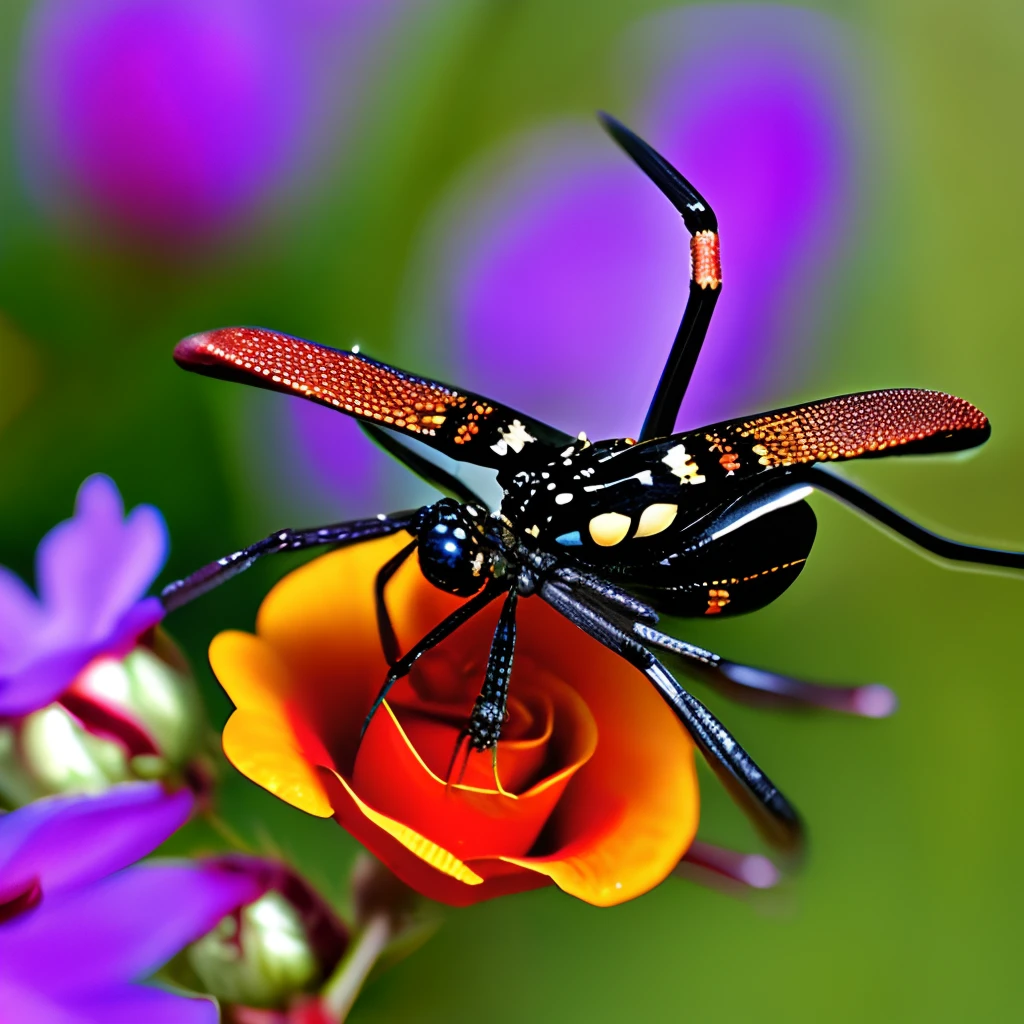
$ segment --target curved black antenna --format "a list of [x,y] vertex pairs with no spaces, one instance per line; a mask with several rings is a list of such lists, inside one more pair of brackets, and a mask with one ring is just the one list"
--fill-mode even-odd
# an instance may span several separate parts
[[602,111],[598,117],[610,135],[658,187],[680,213],[691,236],[691,276],[688,299],[680,326],[654,395],[638,439],[642,441],[671,434],[703,344],[721,289],[720,253],[717,218],[707,201],[667,160],[620,122]]

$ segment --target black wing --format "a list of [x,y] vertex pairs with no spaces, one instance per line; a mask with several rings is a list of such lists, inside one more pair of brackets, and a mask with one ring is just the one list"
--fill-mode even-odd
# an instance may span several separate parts
[[904,454],[920,454],[955,451],[977,446],[989,438],[990,428],[986,416],[968,401],[941,392],[903,388],[851,394],[718,424],[653,443],[667,448],[690,441],[689,449],[705,474],[749,479],[765,470],[820,462]]
[[484,397],[410,374],[372,359],[260,328],[232,327],[190,336],[178,344],[173,355],[179,366],[194,372],[306,398],[371,423],[413,436],[454,459],[500,470],[544,446],[563,447],[574,439],[568,434]]
[[531,477],[515,516],[553,549],[574,546],[576,556],[595,565],[629,567],[653,565],[667,556],[703,546],[796,498],[792,490],[808,483],[805,470],[818,462],[893,454],[953,451],[981,444],[989,435],[988,419],[969,402],[941,393],[906,388],[844,396],[703,428],[639,444],[600,442],[549,463],[546,468],[558,485],[549,491]]

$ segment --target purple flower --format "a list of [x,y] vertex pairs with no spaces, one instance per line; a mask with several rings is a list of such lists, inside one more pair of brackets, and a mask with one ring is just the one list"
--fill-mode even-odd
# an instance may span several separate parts
[[215,1004],[133,984],[150,975],[188,943],[209,931],[223,916],[262,894],[256,877],[197,863],[159,863],[122,870],[148,853],[186,821],[193,803],[187,791],[168,796],[157,783],[119,786],[100,797],[54,797],[0,817],[0,917],[7,917],[0,927],[0,1019],[55,1024],[211,1024],[218,1019]]
[[104,475],[88,477],[78,492],[74,517],[53,528],[42,540],[35,556],[38,597],[14,574],[0,565],[0,716],[21,716],[55,701],[91,661],[100,656],[122,657],[134,647],[139,636],[161,621],[163,610],[158,598],[143,596],[165,562],[168,546],[166,526],[160,512],[152,506],[139,505],[125,518],[121,497],[114,483]]
[[[493,157],[460,185],[437,218],[439,240],[427,242],[420,288],[435,309],[413,309],[418,345],[430,323],[441,351],[453,352],[449,377],[576,433],[581,428],[598,437],[636,435],[681,317],[687,291],[689,245],[679,218],[653,185],[592,124],[548,126]],[[811,12],[782,8],[726,7],[675,12],[642,25],[633,38],[632,80],[646,80],[646,94],[631,114],[617,109],[707,195],[721,224],[724,288],[679,426],[698,425],[782,400],[804,362],[801,344],[812,328],[817,286],[826,283],[853,200],[847,166],[850,133],[844,51],[835,24]]]
[[373,25],[364,3],[339,0],[41,0],[30,19],[22,49],[20,138],[27,180],[44,206],[65,213],[82,213],[105,229],[159,243],[180,244],[237,222],[308,163],[314,146],[321,148],[339,106],[333,97],[349,95]]

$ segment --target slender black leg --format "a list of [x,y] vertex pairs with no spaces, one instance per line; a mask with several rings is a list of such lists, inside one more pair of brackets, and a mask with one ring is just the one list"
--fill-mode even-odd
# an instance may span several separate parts
[[491,578],[482,591],[470,599],[441,622],[404,655],[392,665],[385,681],[365,719],[362,729],[364,734],[377,710],[386,698],[389,691],[397,681],[407,675],[418,659],[453,633],[462,625],[503,593],[506,588]]
[[730,661],[697,646],[667,635],[644,623],[634,623],[631,631],[645,646],[652,647],[674,654],[682,660],[690,671],[731,699],[755,706],[783,706],[808,705],[868,717],[886,717],[896,709],[897,701],[892,691],[882,684],[868,684],[857,686],[831,686],[816,684]]
[[632,634],[646,646],[666,651],[680,658],[691,672],[733,700],[756,706],[786,706],[807,705],[870,717],[885,717],[896,709],[896,699],[891,690],[880,684],[853,686],[829,686],[816,684],[726,660],[712,652],[666,634],[653,627],[659,618],[654,609],[608,581],[566,565],[551,571],[551,579],[567,586],[576,598]]
[[815,488],[831,494],[846,504],[926,550],[945,559],[1004,568],[1024,569],[1024,553],[987,548],[958,542],[934,533],[922,527],[852,483],[820,467],[812,467],[804,471],[805,478]]
[[486,509],[486,502],[472,491],[465,483],[441,467],[436,465],[407,445],[402,443],[392,431],[380,427],[373,423],[360,422],[361,429],[381,448],[434,487],[465,504],[476,504]]
[[473,749],[482,751],[496,746],[505,718],[509,685],[516,639],[516,612],[518,593],[514,580],[512,587],[508,592],[497,624],[490,649],[483,687],[476,701],[466,728]]
[[672,348],[639,436],[640,441],[671,435],[722,288],[717,218],[708,203],[676,169],[650,146],[618,121],[606,114],[600,114],[603,124],[615,140],[659,188],[678,210],[691,237],[691,275],[687,305]]
[[375,602],[379,636],[386,661],[392,666],[400,656],[400,649],[385,599],[385,589],[388,582],[416,548],[418,542],[415,538],[380,568],[375,579]]
[[803,828],[797,812],[729,732],[705,706],[682,687],[650,651],[608,618],[579,600],[564,586],[549,581],[542,584],[539,594],[552,606],[571,621],[607,647],[617,653],[645,674],[679,718],[710,766],[767,841],[780,849],[796,853],[801,850],[803,839]]
[[565,585],[575,592],[584,592],[591,603],[598,603],[611,613],[634,621],[655,624],[659,621],[658,613],[651,607],[624,590],[601,578],[572,566],[558,566],[550,572],[553,580]]
[[695,840],[684,855],[679,865],[673,873],[679,877],[702,881],[701,877],[686,870],[687,866],[693,866],[704,872],[709,872],[731,884],[733,892],[737,886],[749,889],[768,889],[774,887],[780,879],[780,873],[770,859],[758,854],[747,854]]
[[298,530],[286,529],[275,533],[241,550],[210,563],[183,579],[177,580],[164,588],[160,596],[165,609],[170,612],[191,601],[249,568],[257,560],[268,555],[326,545],[343,546],[360,541],[384,536],[409,528],[415,520],[419,510],[415,510],[321,527]]

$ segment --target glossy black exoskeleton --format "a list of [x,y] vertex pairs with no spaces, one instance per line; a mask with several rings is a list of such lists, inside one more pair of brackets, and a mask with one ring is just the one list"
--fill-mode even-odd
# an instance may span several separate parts
[[[339,546],[406,530],[413,539],[378,572],[377,606],[382,646],[391,668],[372,712],[419,657],[494,600],[504,599],[481,691],[464,733],[479,751],[495,747],[503,724],[515,642],[517,600],[537,596],[645,674],[672,708],[712,767],[769,840],[782,847],[798,846],[802,829],[796,812],[720,722],[674,678],[653,652],[672,653],[701,678],[735,696],[799,700],[871,714],[878,688],[821,687],[732,662],[657,630],[659,612],[683,616],[724,616],[754,610],[775,599],[797,578],[815,540],[815,516],[804,499],[814,489],[827,492],[939,557],[1022,569],[1024,555],[969,546],[934,535],[820,466],[821,462],[895,454],[955,451],[982,443],[990,433],[987,419],[969,403],[943,393],[904,389],[849,395],[675,434],[673,427],[721,289],[717,222],[709,204],[668,162],[621,124],[605,116],[607,130],[674,204],[691,236],[692,271],[683,319],[639,437],[589,442],[483,397],[406,373],[352,352],[343,352],[263,329],[229,328],[190,337],[179,344],[174,357],[185,369],[304,397],[358,417],[379,444],[450,496],[419,510],[300,531],[282,530],[167,587],[161,596],[169,611],[245,569],[264,554],[326,545]],[[409,651],[400,651],[384,601],[384,585],[415,550],[424,576],[435,586],[468,600]],[[502,498],[493,510],[454,475],[395,438],[402,433],[455,460],[496,470]]]

